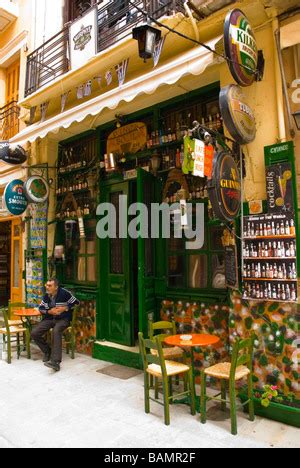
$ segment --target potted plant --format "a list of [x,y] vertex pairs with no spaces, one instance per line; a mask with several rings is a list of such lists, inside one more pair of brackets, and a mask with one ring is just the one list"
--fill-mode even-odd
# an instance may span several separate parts
[[[254,397],[255,414],[262,417],[300,428],[300,401],[296,399],[295,394],[291,393],[287,395],[281,394],[278,391],[278,387],[267,385],[265,385],[262,391],[256,390]],[[247,391],[245,388],[241,388],[239,392],[239,396],[242,403],[246,402],[248,400]],[[248,405],[245,406],[245,411],[248,411]]]

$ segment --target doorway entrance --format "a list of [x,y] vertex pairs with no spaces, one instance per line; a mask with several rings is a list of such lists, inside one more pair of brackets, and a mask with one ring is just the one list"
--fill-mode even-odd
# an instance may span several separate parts
[[22,254],[23,256],[22,239],[22,227],[20,218],[16,218],[11,221],[0,221],[0,306],[7,306],[9,301],[16,302],[22,302],[23,296],[23,286],[22,281],[23,265]]
[[[150,238],[151,229],[150,216],[148,222],[149,239],[133,239],[128,236],[128,225],[132,218],[128,216],[128,209],[130,205],[137,202],[145,204],[149,208],[159,195],[159,181],[151,174],[142,169],[138,169],[137,179],[124,182],[106,182],[102,188],[101,203],[111,203],[115,208],[117,221],[116,238],[107,238],[100,241],[100,334],[102,339],[125,346],[135,346],[138,332],[142,331],[146,336],[148,331],[148,321],[150,317],[154,317],[156,305],[155,290],[155,239]],[[126,211],[124,226],[119,225],[121,210]],[[120,196],[127,196],[127,206],[120,205]],[[149,215],[152,210],[148,210]]]

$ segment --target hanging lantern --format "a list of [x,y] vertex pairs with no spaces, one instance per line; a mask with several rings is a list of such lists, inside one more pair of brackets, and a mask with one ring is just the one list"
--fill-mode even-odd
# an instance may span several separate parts
[[144,63],[148,59],[152,58],[153,56],[156,43],[161,40],[161,30],[154,28],[149,24],[144,24],[133,29],[133,38],[138,41],[139,52],[139,56],[144,59]]

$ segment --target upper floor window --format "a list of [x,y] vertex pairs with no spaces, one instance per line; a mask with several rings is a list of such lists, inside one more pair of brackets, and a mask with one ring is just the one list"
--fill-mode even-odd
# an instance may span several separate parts
[[73,21],[83,14],[94,5],[97,4],[97,0],[65,0],[65,21],[66,23],[72,21]]

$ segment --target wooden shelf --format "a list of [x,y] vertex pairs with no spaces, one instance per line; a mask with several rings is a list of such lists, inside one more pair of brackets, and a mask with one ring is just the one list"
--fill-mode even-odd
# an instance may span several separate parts
[[61,199],[65,197],[69,194],[71,194],[75,196],[77,195],[84,194],[92,191],[91,190],[90,188],[86,188],[88,189],[84,189],[73,191],[68,191],[62,194],[60,194],[56,195],[57,199]]
[[267,282],[286,282],[297,283],[297,279],[279,279],[261,278],[249,278],[243,277],[243,282],[254,282],[258,281]]
[[279,261],[284,260],[284,261],[289,260],[297,260],[297,257],[244,257],[244,261],[253,261],[257,260],[264,261],[275,260]]
[[262,236],[248,237],[244,237],[243,240],[267,240],[274,239],[272,240],[280,239],[284,239],[288,240],[290,239],[294,240],[296,239],[296,235],[279,235],[277,236]]
[[252,301],[265,303],[269,302],[276,303],[288,303],[296,304],[298,303],[297,299],[296,301],[289,301],[285,300],[285,301],[277,299],[262,299],[252,298],[244,297],[243,295],[242,300],[247,301]]

